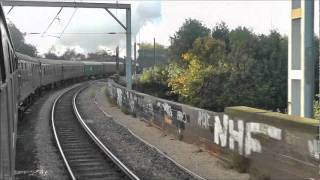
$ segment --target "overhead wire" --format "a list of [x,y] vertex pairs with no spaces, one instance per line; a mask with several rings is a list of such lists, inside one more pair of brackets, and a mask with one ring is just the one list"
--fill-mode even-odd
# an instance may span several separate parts
[[61,38],[67,28],[71,22],[71,21],[75,15],[78,9],[79,8],[75,8],[72,15],[71,16],[68,21],[66,25],[62,31],[59,37],[59,40]]
[[46,34],[49,29],[57,18],[58,16],[61,12],[63,8],[62,6],[59,11],[57,13],[53,20],[51,22],[46,29],[42,34],[42,37]]
[[7,13],[8,16],[9,14],[12,10],[13,10],[14,6],[12,6]]
[[[80,33],[82,32],[78,33],[64,33],[64,35],[110,35],[123,34],[127,34],[124,32],[104,32],[98,33],[84,32]],[[26,33],[26,35],[39,35],[43,33],[38,32],[28,32],[30,33]],[[48,33],[45,35],[54,35],[61,34],[61,32],[58,32],[54,33]]]

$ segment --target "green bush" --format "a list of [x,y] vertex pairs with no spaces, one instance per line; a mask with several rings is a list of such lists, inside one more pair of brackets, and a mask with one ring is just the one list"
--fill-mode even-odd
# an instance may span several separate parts
[[[314,115],[314,119],[320,120],[320,104],[319,100],[315,100],[313,104]],[[317,96],[319,96],[318,94]]]
[[135,90],[148,94],[158,97],[173,100],[178,100],[172,92],[171,94],[171,90],[168,86],[168,82],[167,84],[168,78],[168,68],[165,66],[156,66],[144,70],[138,81],[136,81],[133,87]]

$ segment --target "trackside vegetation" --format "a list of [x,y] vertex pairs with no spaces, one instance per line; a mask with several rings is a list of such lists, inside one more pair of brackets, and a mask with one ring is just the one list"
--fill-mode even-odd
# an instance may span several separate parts
[[[224,22],[219,23],[211,29],[207,27],[199,21],[195,19],[187,19],[177,32],[171,38],[172,42],[168,49],[169,62],[165,65],[152,67],[148,69],[144,69],[143,73],[135,86],[137,90],[164,98],[206,109],[219,112],[223,111],[225,107],[232,106],[246,106],[281,112],[287,112],[287,80],[288,38],[280,33],[276,30],[271,30],[269,34],[256,34],[251,29],[244,27],[238,27],[234,29],[230,29]],[[316,63],[315,68],[318,74],[318,57],[319,49],[315,48]],[[316,107],[316,117],[319,118],[319,103],[315,101]],[[317,88],[314,92],[318,92],[318,75],[317,73],[315,83]],[[318,47],[319,39],[315,37],[315,47]]]

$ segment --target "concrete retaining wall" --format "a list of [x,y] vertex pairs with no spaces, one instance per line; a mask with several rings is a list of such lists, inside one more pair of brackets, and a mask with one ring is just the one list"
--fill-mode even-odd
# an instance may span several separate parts
[[298,179],[307,178],[312,178],[319,179],[319,147],[320,143],[318,133],[318,121],[311,119],[302,118],[245,107],[234,107],[226,108],[224,113],[217,113],[174,102],[169,101],[127,89],[109,80],[108,83],[108,93],[119,106],[128,110],[133,114],[159,127],[164,130],[175,134],[180,138],[187,142],[197,144],[205,147],[219,157],[239,166],[248,166],[249,171],[257,178],[285,179],[292,178]]

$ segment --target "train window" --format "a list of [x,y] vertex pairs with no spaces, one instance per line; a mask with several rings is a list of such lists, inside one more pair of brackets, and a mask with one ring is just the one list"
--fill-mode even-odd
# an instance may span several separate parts
[[8,45],[6,47],[8,55],[7,56],[9,63],[9,68],[11,74],[13,72],[12,65],[13,67],[12,60],[12,56],[10,50],[9,46],[10,48],[8,41],[6,45]]
[[18,65],[19,61],[18,57],[14,54],[15,56],[15,61],[16,69],[18,69]]
[[14,71],[18,69],[18,58],[17,58],[12,50],[10,50],[11,58],[12,58],[13,68]]

